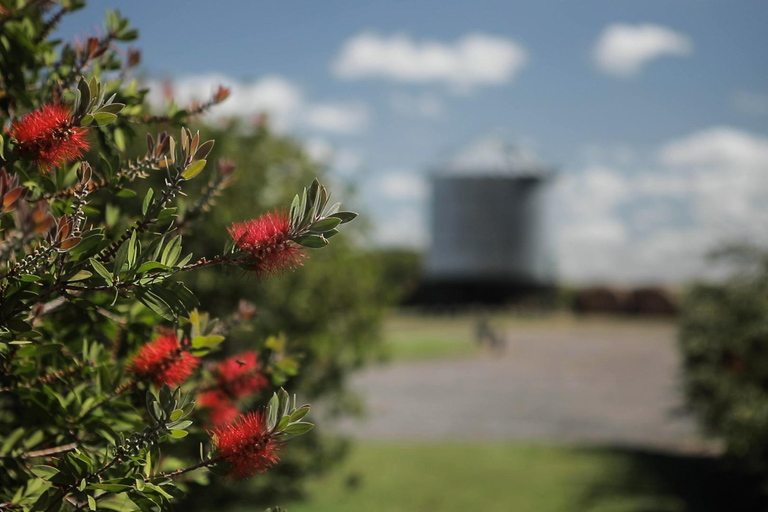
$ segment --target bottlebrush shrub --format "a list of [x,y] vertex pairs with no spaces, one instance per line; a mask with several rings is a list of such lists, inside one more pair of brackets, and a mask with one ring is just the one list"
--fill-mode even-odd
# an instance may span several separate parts
[[[161,130],[146,138],[144,155],[130,155],[132,125],[177,125],[226,99],[227,89],[219,88],[208,101],[161,117],[143,113],[144,90],[125,78],[140,59],[136,50],[120,51],[114,46],[137,35],[117,13],[109,13],[103,34],[60,49],[47,37],[63,16],[83,6],[80,1],[0,2],[0,81],[4,93],[0,99],[0,205],[0,510],[50,511],[95,509],[162,511],[190,485],[210,483],[212,478],[243,479],[276,465],[285,442],[313,428],[304,418],[310,410],[275,385],[285,381],[284,362],[292,360],[289,342],[279,336],[254,342],[254,349],[216,363],[214,354],[225,346],[230,329],[255,317],[247,304],[219,321],[202,311],[194,294],[178,278],[202,268],[218,267],[247,279],[264,280],[277,273],[297,269],[312,250],[321,247],[356,215],[329,204],[329,192],[316,179],[285,208],[220,227],[232,236],[216,256],[197,258],[185,252],[181,232],[194,237],[195,223],[211,210],[213,198],[233,181],[232,166],[220,161],[199,200],[180,214],[175,203],[188,184],[203,172],[214,143],[182,126],[177,138]],[[260,362],[255,352],[271,355]]]

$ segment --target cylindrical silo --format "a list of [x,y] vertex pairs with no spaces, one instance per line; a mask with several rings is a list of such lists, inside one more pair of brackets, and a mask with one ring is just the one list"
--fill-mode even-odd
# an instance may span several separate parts
[[514,295],[518,291],[551,286],[554,281],[553,257],[547,219],[547,185],[552,173],[541,165],[531,154],[497,140],[486,140],[461,153],[457,157],[438,167],[432,175],[431,232],[432,242],[426,260],[425,277],[429,287],[457,296],[476,295],[487,291],[499,300]]

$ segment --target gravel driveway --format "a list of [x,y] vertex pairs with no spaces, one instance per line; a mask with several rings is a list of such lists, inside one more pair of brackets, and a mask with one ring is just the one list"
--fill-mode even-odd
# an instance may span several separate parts
[[677,377],[678,366],[674,325],[662,323],[613,322],[577,324],[566,329],[541,327],[509,330],[506,334],[507,348],[503,354],[483,353],[472,358],[400,364],[369,369],[353,378],[353,386],[366,398],[368,416],[360,421],[347,421],[340,426],[346,432],[364,438],[507,439],[542,439],[697,451],[707,446],[697,433],[694,420],[682,412],[683,401]]

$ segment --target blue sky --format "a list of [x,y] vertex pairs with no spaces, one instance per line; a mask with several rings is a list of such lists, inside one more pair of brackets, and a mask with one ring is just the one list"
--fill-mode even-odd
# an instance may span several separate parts
[[70,17],[58,32],[65,37],[92,31],[101,23],[106,7],[118,7],[140,31],[144,74],[177,80],[179,96],[200,95],[216,81],[234,81],[237,103],[219,115],[268,108],[279,128],[304,138],[315,155],[327,160],[341,178],[358,182],[372,215],[378,222],[377,240],[389,244],[428,245],[424,214],[428,196],[423,177],[427,169],[467,145],[492,135],[519,143],[561,170],[552,199],[562,275],[573,281],[673,281],[703,272],[702,253],[718,242],[743,237],[767,239],[759,220],[768,217],[768,62],[768,11],[764,1],[666,0],[495,1],[279,2],[230,1],[222,2],[134,0],[130,2],[101,1]]

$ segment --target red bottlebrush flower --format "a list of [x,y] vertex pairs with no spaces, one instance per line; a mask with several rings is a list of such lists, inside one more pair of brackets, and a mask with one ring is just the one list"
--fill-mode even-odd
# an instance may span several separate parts
[[143,378],[151,379],[157,387],[166,384],[172,386],[181,384],[191,375],[200,364],[200,359],[187,352],[183,351],[180,341],[174,333],[168,332],[156,337],[153,341],[142,346],[138,353],[133,359],[127,371]]
[[301,265],[301,259],[304,255],[300,248],[290,240],[290,221],[288,216],[285,212],[273,211],[254,219],[239,223],[235,223],[229,227],[229,232],[240,250],[250,253],[253,257],[252,270],[263,276],[276,273],[281,270],[294,268]]
[[238,409],[222,391],[206,391],[198,395],[197,404],[202,407],[208,409],[208,418],[211,425],[216,426],[224,425],[230,423],[236,419],[240,413]]
[[53,168],[73,161],[79,158],[83,152],[89,148],[86,132],[86,128],[74,126],[69,116],[69,109],[59,104],[46,104],[39,109],[28,114],[12,125],[9,134],[18,141],[20,153],[33,159],[45,173]]
[[232,357],[218,363],[216,370],[216,376],[217,388],[233,398],[242,398],[256,393],[264,389],[269,386],[269,381],[261,372],[261,368],[258,362],[258,357],[256,353],[252,351],[248,351]]
[[279,461],[277,452],[281,445],[266,427],[266,419],[264,413],[251,412],[241,416],[233,422],[227,425],[213,429],[210,433],[213,444],[217,451],[217,459],[229,463],[230,467],[228,474],[232,479],[245,479],[258,472],[264,472]]

